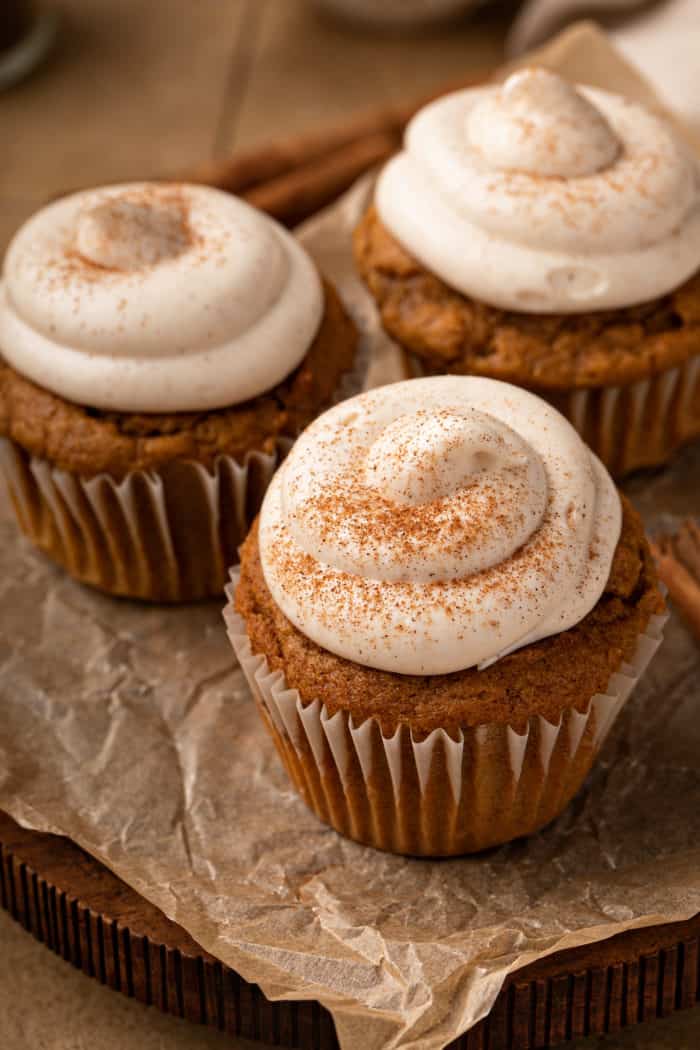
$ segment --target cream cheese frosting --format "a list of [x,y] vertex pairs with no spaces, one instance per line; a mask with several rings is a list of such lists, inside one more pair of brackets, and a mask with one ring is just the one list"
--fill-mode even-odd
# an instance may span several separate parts
[[268,489],[260,515],[259,540],[263,573],[275,602],[296,627],[324,649],[366,666],[406,674],[430,675],[486,666],[511,651],[574,626],[594,607],[604,590],[621,530],[621,508],[618,493],[606,470],[558,411],[530,393],[499,381],[474,377],[441,376],[396,383],[345,401],[322,415],[303,433]]
[[620,96],[569,83],[554,73],[532,67],[514,74],[501,86],[470,89],[446,96],[422,110],[408,126],[404,150],[385,167],[377,183],[376,206],[383,224],[422,264],[463,294],[502,308],[526,312],[570,313],[629,306],[661,296],[678,287],[700,267],[700,166],[669,124]]
[[204,186],[144,183],[115,186],[74,194],[39,211],[18,231],[7,252],[0,296],[0,352],[17,371],[64,398],[99,409],[132,412],[170,412],[209,410],[240,403],[275,387],[302,361],[318,329],[324,308],[320,277],[305,251],[285,229],[238,198]]

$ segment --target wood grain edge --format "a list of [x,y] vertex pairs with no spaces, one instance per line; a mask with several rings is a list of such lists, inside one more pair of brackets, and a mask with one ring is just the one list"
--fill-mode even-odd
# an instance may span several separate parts
[[269,1002],[259,989],[201,949],[183,929],[174,923],[93,858],[66,839],[21,828],[5,814],[0,812],[0,905],[35,938],[74,967],[108,987],[146,1004],[194,1023],[210,1025],[223,1032],[298,1050],[327,1050],[338,1047],[331,1015],[316,1002]]
[[[0,905],[32,935],[75,967],[114,990],[192,1022],[217,1027],[220,1031],[296,1050],[331,1050],[338,1046],[330,1014],[316,1002],[269,1002],[258,988],[202,950],[190,936],[122,882],[116,876],[68,840],[24,830],[0,812]],[[530,1050],[559,1045],[578,1037],[612,1032],[695,1005],[700,1001],[700,915],[687,922],[652,927],[549,957],[509,977],[489,1016],[451,1045],[456,1050]]]

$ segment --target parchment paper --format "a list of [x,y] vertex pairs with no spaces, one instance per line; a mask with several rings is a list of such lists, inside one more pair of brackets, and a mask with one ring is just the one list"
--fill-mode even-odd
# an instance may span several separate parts
[[[439,1049],[488,1012],[508,972],[557,949],[583,944],[635,926],[690,917],[700,910],[700,651],[675,615],[649,674],[626,707],[586,787],[554,825],[535,837],[473,858],[426,862],[381,854],[343,839],[317,821],[291,790],[234,662],[217,603],[177,608],[150,607],[109,599],[75,584],[20,540],[5,498],[0,502],[0,806],[26,826],[68,835],[188,930],[202,946],[275,998],[317,998],[333,1012],[343,1050]],[[686,451],[672,470],[638,478],[626,487],[652,529],[700,511],[700,446]],[[374,346],[375,319],[350,269],[348,241],[339,237],[366,187],[305,231],[305,239],[333,273]],[[584,35],[598,83],[604,82],[609,53],[587,29]],[[394,349],[380,338],[375,376],[388,379],[401,362]]]

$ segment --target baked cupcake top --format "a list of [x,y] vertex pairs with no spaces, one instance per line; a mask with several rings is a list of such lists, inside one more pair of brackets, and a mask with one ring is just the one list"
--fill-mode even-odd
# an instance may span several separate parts
[[408,126],[404,150],[386,166],[377,183],[376,204],[382,222],[412,255],[448,284],[464,294],[505,309],[538,313],[570,313],[629,306],[657,298],[678,287],[700,267],[700,166],[669,123],[618,96],[571,83],[543,69],[531,68],[512,75],[502,86],[469,89],[446,96],[422,110]]
[[260,516],[259,535],[261,564],[271,595],[292,624],[323,649],[369,667],[404,674],[432,675],[485,666],[523,646],[574,626],[594,607],[604,590],[621,529],[620,500],[608,473],[558,412],[527,391],[488,379],[446,376],[398,383],[345,401],[320,417],[303,434],[269,487]]
[[63,398],[99,409],[126,412],[183,412],[215,409],[242,403],[276,386],[298,366],[316,335],[324,309],[320,277],[305,251],[285,229],[241,200],[209,187],[138,182],[69,195],[41,210],[18,231],[7,252],[0,296],[0,346],[3,357],[20,373]]

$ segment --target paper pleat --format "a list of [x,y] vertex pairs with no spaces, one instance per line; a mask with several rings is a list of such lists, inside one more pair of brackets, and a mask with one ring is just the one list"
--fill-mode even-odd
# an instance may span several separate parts
[[166,464],[150,471],[134,471],[118,482],[105,473],[86,480],[30,455],[8,439],[0,439],[0,470],[5,477],[20,525],[29,539],[78,579],[112,594],[159,601],[183,601],[217,595],[223,592],[229,566],[237,560],[237,551],[257,511],[270,480],[290,442],[280,442],[274,453],[250,452],[242,464],[227,456],[218,457],[213,471],[191,461]]
[[557,396],[537,390],[569,419],[586,442],[615,476],[620,477],[640,468],[660,465],[668,461],[679,447],[700,435],[700,354],[681,365],[626,386],[613,386],[579,390]]
[[[293,442],[289,437],[278,437],[272,453],[253,450],[240,462],[226,454],[218,457],[212,470],[192,460],[177,461],[144,471],[132,471],[119,483],[104,473],[87,480],[30,455],[14,442],[0,437],[0,472],[5,478],[20,526],[27,537],[75,578],[114,595],[157,601],[186,601],[221,595],[231,566],[238,561],[238,551],[260,507],[268,483]],[[341,376],[330,402],[334,405],[366,388],[371,345],[361,334],[352,368]],[[312,256],[317,247],[312,229],[308,236]]]
[[638,641],[634,658],[612,675],[605,692],[592,697],[584,711],[566,708],[555,725],[541,716],[530,717],[525,729],[494,723],[460,729],[454,736],[439,728],[420,741],[415,739],[407,727],[399,726],[391,737],[384,737],[378,723],[372,717],[356,727],[351,716],[341,710],[330,716],[318,699],[304,705],[297,690],[289,688],[281,671],[270,672],[264,656],[253,653],[243,620],[231,604],[239,572],[232,570],[232,583],[227,589],[229,603],[224,614],[230,641],[292,781],[317,815],[345,834],[385,850],[422,855],[451,855],[480,850],[532,832],[552,820],[576,793],[623,706],[659,646],[666,616],[655,616]]

